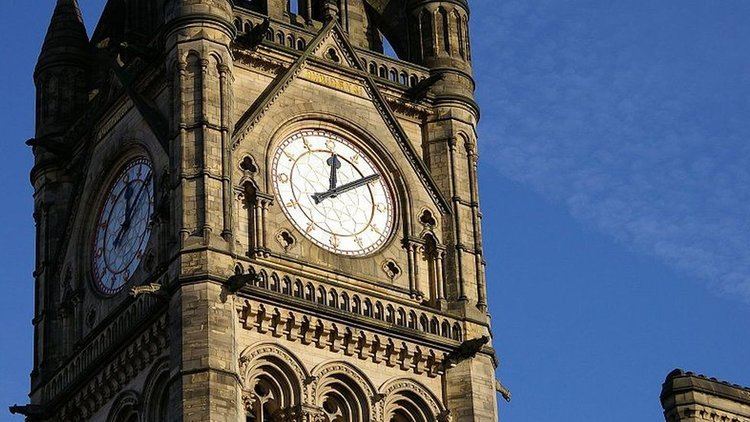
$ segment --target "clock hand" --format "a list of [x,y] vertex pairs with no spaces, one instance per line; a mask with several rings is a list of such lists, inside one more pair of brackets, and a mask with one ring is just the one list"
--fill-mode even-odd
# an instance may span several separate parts
[[133,194],[132,186],[129,182],[125,189],[124,197],[126,201],[125,210],[125,217],[121,225],[117,235],[114,242],[114,246],[117,247],[121,239],[123,233],[129,225],[129,219],[128,217],[130,214],[132,206],[132,202],[130,200]]
[[332,153],[331,157],[325,162],[331,167],[329,182],[329,190],[335,189],[337,184],[337,170],[341,167],[341,163],[336,153]]
[[312,197],[316,205],[328,198],[336,197],[341,194],[360,187],[365,185],[372,181],[379,179],[380,175],[374,174],[329,190],[326,192],[313,194]]
[[[123,222],[116,238],[115,237],[114,246],[118,246],[123,234],[129,229],[132,215],[135,208],[131,205],[129,208],[126,202],[126,213],[125,218]],[[146,187],[150,182],[152,174],[148,174],[148,175],[144,180],[141,186],[132,203],[133,205],[137,204],[143,192]],[[126,200],[128,196],[126,191]]]

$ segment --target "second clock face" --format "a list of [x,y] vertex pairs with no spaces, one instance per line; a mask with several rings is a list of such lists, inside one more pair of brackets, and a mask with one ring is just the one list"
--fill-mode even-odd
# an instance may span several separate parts
[[150,223],[154,207],[153,174],[150,162],[143,157],[127,163],[109,188],[98,218],[92,254],[92,272],[97,287],[103,294],[114,294],[124,287],[141,262],[150,232]]
[[297,132],[285,140],[276,150],[272,168],[273,181],[280,206],[299,231],[320,247],[336,253],[353,256],[361,256],[375,252],[386,242],[393,228],[394,206],[390,191],[382,175],[367,155],[352,143],[330,132],[315,130]]

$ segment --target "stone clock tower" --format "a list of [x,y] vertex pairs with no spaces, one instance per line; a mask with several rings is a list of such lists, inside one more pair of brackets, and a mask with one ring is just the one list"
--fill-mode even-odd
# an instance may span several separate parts
[[[32,421],[295,421],[366,422],[495,421],[498,417],[496,391],[508,394],[494,378],[498,362],[491,344],[477,185],[477,105],[473,98],[468,0],[110,0],[90,40],[75,0],[58,0],[34,75],[37,91],[36,135],[29,142],[36,160],[32,171],[37,235],[36,266],[35,352],[29,404],[10,409]],[[386,38],[399,58],[382,54]]]

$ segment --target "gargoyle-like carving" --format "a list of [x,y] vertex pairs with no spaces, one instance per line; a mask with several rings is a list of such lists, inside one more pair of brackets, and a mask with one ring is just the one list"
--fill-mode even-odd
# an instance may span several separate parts
[[29,404],[25,405],[17,405],[9,406],[9,410],[11,414],[19,414],[25,416],[30,420],[34,420],[38,418],[43,418],[46,414],[45,408],[40,405]]
[[253,284],[260,280],[260,275],[254,272],[251,272],[246,274],[237,274],[230,277],[227,281],[227,288],[230,293],[235,293],[241,289],[248,284]]
[[495,387],[496,391],[502,395],[502,397],[507,401],[505,402],[510,402],[511,400],[511,394],[510,390],[501,383],[501,381],[496,379],[495,382]]
[[467,340],[465,341],[455,349],[446,357],[445,362],[446,366],[453,366],[465,360],[474,358],[477,354],[485,345],[489,343],[490,339],[488,336],[483,336],[478,338]]
[[406,97],[412,100],[419,100],[423,98],[427,93],[430,87],[439,81],[443,79],[443,75],[433,75],[421,81],[416,85],[408,90],[405,94]]
[[156,297],[164,299],[167,298],[167,293],[162,289],[162,285],[157,283],[150,283],[150,284],[133,287],[130,291],[130,295],[135,298],[145,294],[148,295],[153,295]]
[[253,50],[263,41],[264,37],[270,26],[270,19],[265,19],[262,23],[256,26],[249,32],[240,35],[235,39],[235,43],[243,47]]

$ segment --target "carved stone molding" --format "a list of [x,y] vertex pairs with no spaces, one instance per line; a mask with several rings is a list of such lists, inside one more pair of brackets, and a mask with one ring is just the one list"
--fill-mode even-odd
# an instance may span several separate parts
[[71,398],[67,400],[57,412],[56,420],[66,421],[81,418],[88,418],[106,403],[136,376],[145,369],[167,350],[167,330],[166,315],[163,315],[119,353],[108,361],[95,376],[83,385]]
[[237,313],[242,327],[247,330],[252,330],[278,338],[284,338],[290,341],[313,345],[318,348],[382,364],[418,374],[425,374],[431,378],[443,374],[446,353],[427,347],[377,334],[367,330],[342,326],[322,318],[247,299],[238,303]]

